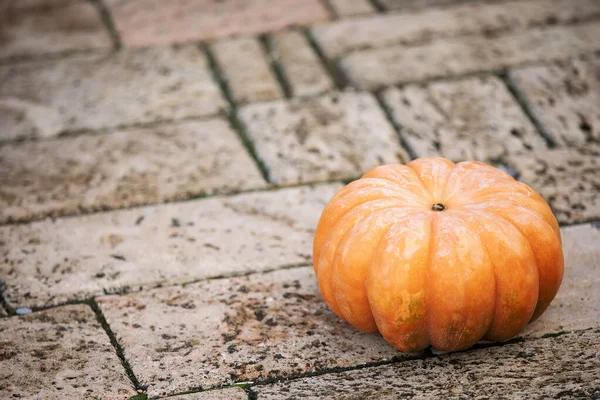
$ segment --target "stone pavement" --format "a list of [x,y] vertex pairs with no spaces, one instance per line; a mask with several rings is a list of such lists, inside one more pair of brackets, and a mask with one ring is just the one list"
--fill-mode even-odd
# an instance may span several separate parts
[[[63,399],[135,399],[173,397],[178,400],[337,398],[600,398],[600,70],[600,0],[568,0],[21,0],[0,2],[0,398]],[[376,165],[435,155],[483,161],[504,169],[540,192],[551,204],[561,225],[566,261],[564,285],[546,313],[511,342],[500,344],[482,343],[463,353],[400,354],[376,335],[360,333],[330,312],[320,297],[311,265],[312,237],[322,208],[339,188]]]

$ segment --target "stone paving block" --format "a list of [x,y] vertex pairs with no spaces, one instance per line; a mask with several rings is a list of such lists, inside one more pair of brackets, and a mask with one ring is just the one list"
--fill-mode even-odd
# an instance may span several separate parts
[[319,0],[224,0],[220,1],[208,0],[176,0],[172,1],[156,0],[127,1],[117,0],[105,0],[125,46],[144,46],[194,40],[205,40],[234,35],[248,35],[284,29],[291,26],[306,25],[316,21],[328,20],[327,12]]
[[466,35],[490,35],[502,32],[519,31],[536,26],[550,24],[562,24],[600,17],[600,2],[593,0],[530,0],[526,2],[519,0],[509,2],[468,4],[442,9],[433,9],[415,12],[383,14],[343,20],[317,25],[311,29],[316,40],[328,56],[335,58],[352,51],[383,47],[398,44],[404,45],[419,44],[435,39]]
[[339,17],[346,17],[364,14],[368,14],[376,12],[375,8],[373,6],[369,0],[328,0],[331,6]]
[[319,294],[312,267],[305,267],[229,279],[207,281],[184,287],[173,287],[142,292],[125,296],[110,296],[99,299],[100,306],[117,337],[138,379],[148,385],[149,396],[162,395],[195,387],[208,388],[236,382],[254,381],[300,374],[335,367],[345,367],[393,358],[406,359],[410,357],[399,353],[378,335],[361,333],[330,312]]
[[0,319],[0,397],[4,399],[17,398],[56,400],[69,399],[125,399],[136,394],[106,333],[97,321],[95,315],[87,305],[76,305],[56,308],[19,317]]
[[213,44],[212,49],[228,83],[232,95],[236,101],[242,103],[271,100],[283,97],[281,89],[271,70],[261,46],[256,38],[240,38],[239,39],[223,40]]
[[509,157],[508,162],[520,175],[520,180],[526,183],[536,190],[550,203],[559,222],[566,223],[580,222],[600,219],[600,156],[600,144],[589,143],[583,148],[557,149],[532,152],[529,157]]
[[578,330],[594,327],[600,327],[600,294],[598,290],[600,286],[600,223],[595,223],[566,227],[561,229],[565,262],[563,282],[557,296],[546,311],[538,320],[527,326],[521,336],[526,338],[537,337],[553,333]]
[[409,47],[401,45],[355,52],[341,59],[340,66],[354,84],[361,88],[374,89],[395,83],[419,81],[434,78],[501,69],[529,62],[549,61],[577,56],[583,53],[590,53],[600,49],[600,41],[596,40],[600,35],[600,21],[574,25],[545,27],[488,37],[482,36],[468,36],[445,39],[438,39],[425,44]]
[[165,399],[180,400],[246,400],[248,397],[244,390],[241,388],[227,388],[225,389],[213,390],[176,396],[165,398]]
[[76,57],[54,62],[42,62],[0,67],[0,140],[56,136],[62,132],[89,129],[111,128],[126,125],[149,123],[164,120],[173,120],[189,117],[215,115],[225,107],[225,102],[217,85],[213,80],[203,53],[194,45],[178,48],[170,47],[123,51],[111,54]]
[[292,264],[310,263],[314,230],[321,212],[327,202],[341,188],[338,183],[212,198],[82,216],[0,227],[0,277],[6,284],[5,298],[13,308],[59,303],[72,299],[81,299],[107,292],[186,282],[191,280],[265,270]]
[[509,76],[514,85],[546,133],[561,145],[585,146],[589,142],[600,143],[600,59],[596,58],[589,60],[574,60],[559,62],[552,65],[533,66],[510,71]]
[[190,122],[144,129],[123,131],[99,135],[83,135],[52,140],[9,144],[0,147],[0,174],[2,181],[0,188],[0,222],[29,220],[42,217],[75,214],[85,211],[105,210],[186,198],[216,192],[227,192],[262,187],[266,185],[258,169],[237,136],[224,120],[211,120],[204,122]]
[[314,181],[356,177],[377,165],[407,160],[408,156],[400,146],[398,137],[371,93],[348,93],[334,94],[312,99],[281,101],[249,105],[240,109],[240,115],[247,132],[255,147],[258,155],[267,166],[271,181],[283,185]]
[[584,399],[600,398],[600,387],[597,379],[600,372],[600,343],[600,330],[596,329],[556,337],[463,352],[387,365],[301,379],[253,388],[259,399],[269,400],[316,399],[394,399],[405,398],[416,399],[495,398],[508,400],[574,398]]
[[305,37],[299,31],[289,31],[275,34],[272,41],[273,55],[281,64],[285,72],[286,77],[290,84],[293,96],[307,96],[316,95],[329,90],[333,88],[333,84],[330,78],[315,52],[313,51]]
[[454,161],[477,160],[489,163],[495,163],[501,161],[509,155],[516,155],[547,148],[545,141],[539,134],[501,80],[492,76],[481,78],[472,78],[443,82],[437,82],[426,85],[409,85],[401,89],[391,88],[383,92],[384,101],[396,123],[401,127],[401,134],[407,143],[419,157],[432,156],[442,156]]
[[459,5],[462,3],[474,3],[481,2],[481,0],[377,0],[385,9],[390,10],[406,10],[423,9],[433,7],[452,6]]
[[36,56],[42,54],[80,50],[109,48],[113,45],[110,36],[101,19],[100,14],[91,2],[78,0],[21,0],[17,1],[6,1],[0,2],[0,58]]

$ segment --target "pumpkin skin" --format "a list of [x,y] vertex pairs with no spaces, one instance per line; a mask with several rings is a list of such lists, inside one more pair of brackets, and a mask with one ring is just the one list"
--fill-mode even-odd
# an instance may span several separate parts
[[325,207],[316,230],[313,249],[313,263],[322,296],[330,308],[340,317],[362,331],[379,332],[391,345],[404,352],[420,351],[430,346],[447,352],[467,349],[480,340],[503,341],[513,337],[544,312],[557,293],[563,277],[563,255],[559,226],[548,204],[533,190],[503,171],[479,162],[461,162],[456,164],[443,158],[421,158],[404,165],[400,164],[385,165],[375,168],[340,190]]

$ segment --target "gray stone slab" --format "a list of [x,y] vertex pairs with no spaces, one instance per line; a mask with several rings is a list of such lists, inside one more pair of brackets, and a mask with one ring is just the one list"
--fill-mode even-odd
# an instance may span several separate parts
[[600,58],[593,58],[589,60],[574,60],[559,62],[549,65],[527,67],[510,71],[509,77],[525,102],[530,109],[544,131],[560,145],[584,146],[591,142],[600,143]]
[[97,8],[90,2],[75,0],[20,0],[18,1],[4,1],[0,3],[0,58],[24,57],[77,50],[100,49],[107,49],[113,46],[107,29],[104,25]]
[[137,130],[120,131],[109,134],[77,136],[54,140],[8,144],[0,147],[0,175],[3,181],[0,187],[0,222],[13,221],[24,221],[47,216],[69,215],[77,213],[126,207],[180,199],[216,192],[226,192],[265,187],[264,179],[235,132],[222,120],[211,120],[203,122],[190,122]]
[[355,52],[341,59],[340,66],[354,84],[360,88],[373,89],[392,84],[420,81],[433,78],[496,70],[529,62],[557,60],[577,56],[583,53],[591,53],[600,49],[600,41],[595,39],[600,36],[600,22],[595,21],[576,25],[544,27],[487,37],[480,35],[438,39],[424,44],[413,46],[404,46],[400,45],[376,49]]
[[422,86],[416,85],[405,86],[401,89],[391,88],[383,92],[384,101],[396,123],[401,127],[401,135],[418,157],[433,156],[442,156],[455,161],[475,160],[491,163],[498,163],[509,155],[517,155],[547,148],[545,140],[541,137],[501,80],[491,76],[483,78],[471,78],[454,81],[438,82]]
[[67,218],[0,227],[0,278],[6,282],[5,297],[14,308],[58,303],[73,299],[80,299],[112,291],[186,282],[191,280],[266,270],[291,264],[310,263],[314,230],[321,212],[327,202],[342,185],[330,184],[205,199]]
[[271,181],[282,185],[345,178],[354,178],[380,164],[396,162],[409,159],[401,146],[397,135],[371,94],[346,92],[328,95],[317,98],[254,104],[241,108],[240,115],[249,137],[254,144],[259,158],[266,164]]
[[248,397],[244,390],[241,388],[228,388],[224,389],[220,389],[187,394],[169,397],[164,399],[181,400],[246,400]]
[[206,281],[183,287],[173,287],[142,292],[125,296],[110,296],[99,299],[99,304],[109,324],[117,336],[138,379],[149,385],[148,392],[150,396],[182,391],[192,387],[208,388],[227,384],[284,377],[336,367],[347,367],[375,361],[389,360],[393,357],[405,359],[410,356],[400,354],[378,335],[362,333],[341,320],[329,310],[319,295],[312,267],[306,267],[228,279]]
[[564,335],[559,337],[542,339],[484,349],[471,350],[464,352],[388,365],[301,379],[253,388],[259,399],[269,400],[316,399],[430,399],[464,398],[475,399],[495,398],[508,399],[542,399],[573,398],[590,399],[600,397],[600,385],[598,385],[600,348],[600,329],[595,329]]
[[369,0],[328,0],[331,6],[335,12],[338,17],[347,17],[359,15],[375,13],[376,11],[372,4]]
[[90,307],[86,305],[73,305],[37,312],[24,316],[0,319],[0,397],[4,399],[17,398],[58,400],[67,399],[126,399],[136,394],[105,331],[101,327]]
[[219,88],[213,80],[204,56],[197,46],[179,47],[159,47],[101,55],[82,56],[51,62],[40,62],[0,67],[0,140],[45,137],[52,137],[67,131],[108,128],[217,114],[226,107]]

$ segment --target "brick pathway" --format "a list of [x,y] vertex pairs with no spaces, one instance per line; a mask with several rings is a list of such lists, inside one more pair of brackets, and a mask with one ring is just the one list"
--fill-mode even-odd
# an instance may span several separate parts
[[[600,398],[600,122],[600,2],[596,0],[140,0],[30,0],[0,2],[0,398],[91,399],[161,398],[174,395],[176,400],[337,398],[560,397]],[[456,161],[472,158],[501,167],[538,190],[550,203],[561,223],[566,261],[565,282],[547,313],[507,344],[482,344],[459,354],[400,354],[376,335],[361,334],[330,312],[320,297],[311,266],[312,235],[323,206],[340,187],[375,165],[440,154]]]

